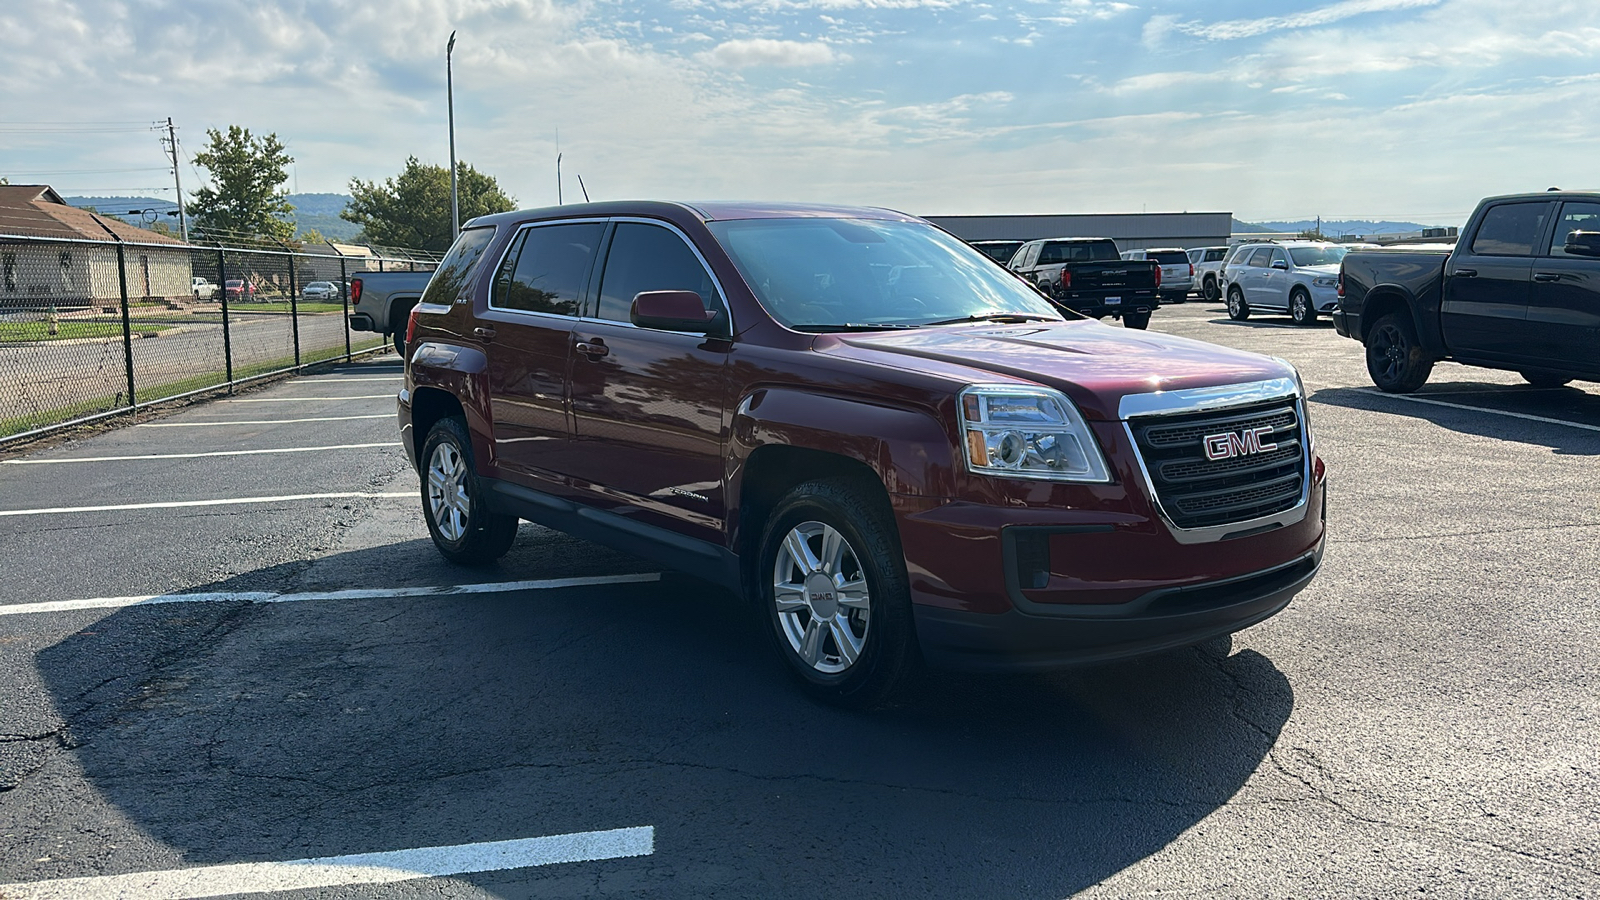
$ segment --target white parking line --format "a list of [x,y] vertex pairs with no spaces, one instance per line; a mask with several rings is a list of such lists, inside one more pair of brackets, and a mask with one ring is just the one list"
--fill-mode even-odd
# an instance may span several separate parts
[[563,578],[463,585],[360,589],[282,594],[271,592],[222,592],[111,597],[58,601],[45,601],[23,604],[0,604],[0,616],[59,612],[88,609],[116,609],[137,606],[182,603],[287,603],[295,602],[445,597],[558,589],[576,587],[659,582],[661,573],[636,574]]
[[1376,389],[1361,389],[1361,392],[1374,396],[1417,403],[1490,414],[1596,432],[1600,432],[1600,426],[1578,423],[1560,419],[1521,413],[1428,399],[1412,396],[1386,393]]
[[145,900],[181,900],[374,884],[389,884],[425,878],[517,869],[555,864],[649,856],[654,854],[654,826],[644,826],[531,838],[274,862],[224,864],[191,868],[0,885],[0,896],[12,900],[106,900],[135,897]]
[[230,403],[317,402],[325,402],[370,399],[395,399],[395,393],[376,395],[358,395],[342,397],[293,397],[271,398],[239,398],[231,399],[224,401]]
[[339,421],[371,419],[394,419],[395,413],[329,417],[315,417],[269,420],[163,423],[138,423],[135,427],[203,427],[283,424],[296,423]]
[[419,493],[412,491],[375,493],[359,492],[326,493],[183,501],[174,501],[128,504],[9,510],[0,510],[0,517],[155,509],[240,505],[318,499],[339,499],[360,498],[367,499],[417,497]]
[[205,452],[174,454],[156,454],[49,459],[28,459],[0,460],[0,465],[37,465],[92,462],[180,459],[328,451],[403,446],[398,441],[341,445]]
[[294,381],[293,384],[315,384],[349,382],[390,382],[399,380],[399,373],[395,375],[359,377],[310,378]]

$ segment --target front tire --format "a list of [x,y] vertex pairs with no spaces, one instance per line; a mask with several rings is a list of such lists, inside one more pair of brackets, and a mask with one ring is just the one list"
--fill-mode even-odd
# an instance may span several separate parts
[[1227,295],[1227,307],[1229,318],[1235,321],[1244,321],[1249,318],[1251,311],[1243,296],[1242,290],[1235,286],[1229,288]]
[[473,464],[470,434],[464,420],[458,416],[439,420],[429,432],[420,458],[423,462],[421,492],[424,517],[431,537],[442,555],[453,562],[466,565],[484,565],[505,556],[516,539],[518,517],[491,512]]
[[1386,393],[1410,393],[1421,387],[1430,375],[1434,362],[1421,347],[1413,324],[1405,313],[1395,313],[1379,318],[1366,338],[1366,359],[1368,371],[1375,385]]
[[860,709],[876,707],[913,684],[920,669],[905,564],[891,515],[863,485],[842,478],[805,482],[788,492],[774,509],[763,532],[757,570],[760,598],[776,651],[809,696],[826,703]]
[[1317,315],[1316,311],[1312,305],[1309,295],[1303,291],[1297,290],[1291,295],[1289,307],[1290,316],[1296,325],[1303,326],[1308,326],[1315,323]]

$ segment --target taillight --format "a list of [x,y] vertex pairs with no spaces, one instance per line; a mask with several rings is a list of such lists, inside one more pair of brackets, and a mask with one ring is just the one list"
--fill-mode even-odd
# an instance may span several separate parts
[[409,315],[405,341],[408,346],[413,343],[418,322],[419,308],[414,306]]
[[1341,268],[1337,281],[1336,292],[1337,296],[1341,299],[1345,297],[1345,282],[1343,270]]
[[1154,268],[1154,286],[1158,288],[1160,287],[1162,279],[1162,271],[1159,265]]
[[353,303],[359,303],[363,289],[363,283],[361,278],[355,278],[350,285],[350,298]]
[[1061,290],[1065,291],[1070,289],[1071,283],[1071,272],[1064,269],[1060,272],[1061,284]]
[[1191,262],[1189,265],[1189,277],[1192,279],[1194,275],[1194,266]]

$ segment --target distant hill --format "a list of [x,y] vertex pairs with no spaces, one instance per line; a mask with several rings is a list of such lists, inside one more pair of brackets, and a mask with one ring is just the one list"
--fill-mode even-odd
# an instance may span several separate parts
[[[1441,225],[1458,225],[1463,223],[1435,223],[1427,225],[1417,223],[1386,220],[1324,220],[1320,223],[1323,235],[1357,234],[1363,235],[1412,232]],[[1254,223],[1240,223],[1235,219],[1235,225],[1246,224],[1252,231],[1267,232],[1301,232],[1318,227],[1315,219]]]
[[[313,228],[332,240],[348,241],[358,238],[362,227],[339,218],[338,214],[352,200],[348,195],[329,193],[289,194],[288,201],[296,207],[294,216],[298,235]],[[143,197],[95,197],[73,196],[64,198],[68,204],[78,207],[93,207],[98,211],[132,219],[127,214],[130,209],[148,209],[163,212],[177,209],[174,201]],[[175,229],[175,219],[163,215],[162,220],[171,223]]]

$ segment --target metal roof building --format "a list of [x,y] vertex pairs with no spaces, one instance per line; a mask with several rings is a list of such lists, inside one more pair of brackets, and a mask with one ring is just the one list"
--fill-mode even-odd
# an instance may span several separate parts
[[923,216],[964,240],[1031,239],[1058,237],[1111,237],[1122,250],[1156,247],[1179,247],[1222,246],[1229,245],[1233,218],[1231,212],[1185,213],[955,216]]

